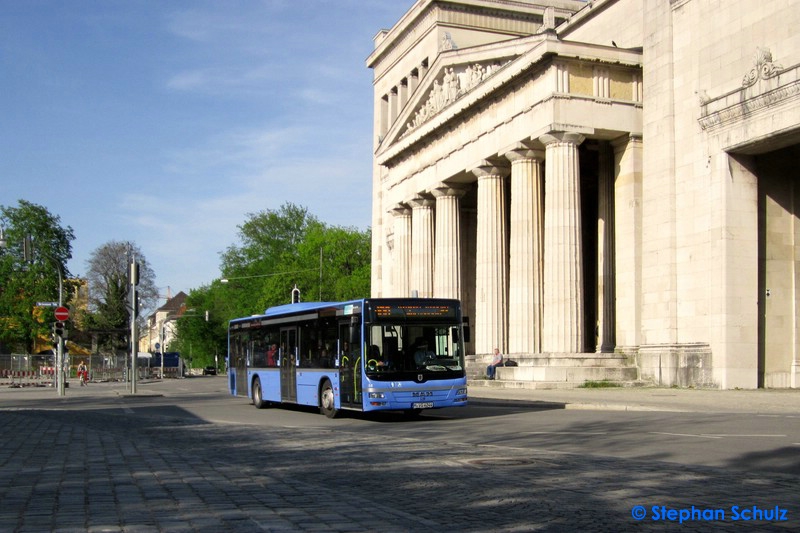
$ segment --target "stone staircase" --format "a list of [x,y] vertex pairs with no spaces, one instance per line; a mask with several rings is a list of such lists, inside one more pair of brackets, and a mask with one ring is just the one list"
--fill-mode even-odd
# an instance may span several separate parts
[[467,356],[466,360],[467,374],[469,382],[491,387],[535,389],[567,389],[585,386],[587,382],[602,382],[611,386],[632,386],[641,385],[638,367],[630,362],[626,356],[618,354],[584,353],[544,353],[538,354],[505,356],[506,361],[510,359],[519,363],[516,367],[497,367],[495,380],[485,380],[485,369],[491,360],[491,356]]

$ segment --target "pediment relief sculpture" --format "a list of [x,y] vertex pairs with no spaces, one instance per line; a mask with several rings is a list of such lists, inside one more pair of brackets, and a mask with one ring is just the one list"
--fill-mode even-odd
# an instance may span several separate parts
[[407,125],[404,135],[426,122],[446,107],[473,89],[508,64],[510,60],[503,62],[497,61],[487,64],[476,63],[453,67],[445,67],[442,72],[441,79],[435,79],[427,99],[414,114],[413,118]]

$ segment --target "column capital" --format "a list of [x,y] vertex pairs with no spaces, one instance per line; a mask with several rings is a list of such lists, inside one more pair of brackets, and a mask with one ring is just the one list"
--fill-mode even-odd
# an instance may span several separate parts
[[435,198],[446,197],[455,197],[459,198],[465,195],[467,191],[466,186],[459,184],[451,184],[443,182],[438,184],[429,191]]
[[531,160],[540,162],[545,160],[545,151],[540,149],[535,149],[521,143],[519,143],[513,147],[506,150],[502,155],[513,163],[519,161]]
[[619,137],[611,141],[610,143],[614,150],[618,151],[625,148],[630,143],[642,143],[643,138],[641,134],[635,133],[631,133]]
[[480,179],[489,176],[496,176],[505,177],[510,174],[510,168],[500,164],[486,160],[482,160],[476,165],[468,170],[470,172]]
[[579,133],[573,132],[552,132],[542,135],[537,139],[546,146],[555,143],[567,143],[579,145],[585,140],[585,136]]
[[409,205],[412,209],[416,208],[425,207],[433,207],[435,204],[435,200],[427,195],[420,194],[404,202]]
[[387,211],[394,216],[409,216],[411,211],[410,207],[404,203],[397,203]]

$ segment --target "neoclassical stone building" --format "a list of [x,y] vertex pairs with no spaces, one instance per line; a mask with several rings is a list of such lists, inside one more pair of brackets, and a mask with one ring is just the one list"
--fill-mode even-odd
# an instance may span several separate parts
[[479,360],[495,348],[544,368],[560,358],[592,357],[593,364],[625,358],[643,378],[664,384],[751,388],[800,386],[800,267],[800,223],[800,148],[800,10],[794,0],[588,0],[418,0],[392,29],[378,32],[367,66],[374,70],[373,296],[449,296],[462,300],[472,328],[470,351]]

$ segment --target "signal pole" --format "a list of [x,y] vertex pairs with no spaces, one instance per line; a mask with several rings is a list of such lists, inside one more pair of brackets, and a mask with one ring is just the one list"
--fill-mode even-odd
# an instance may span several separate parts
[[136,262],[135,255],[132,255],[129,271],[130,285],[129,295],[130,293],[131,337],[131,363],[130,386],[131,394],[136,394],[136,385],[138,370],[137,371],[138,349],[137,327],[136,322],[138,310],[137,286],[139,282],[139,266]]
[[57,395],[61,397],[65,396],[65,388],[66,374],[64,370],[65,363],[64,350],[64,340],[66,329],[66,324],[64,323],[68,317],[68,310],[63,307],[63,275],[60,263],[51,258],[56,264],[58,273],[59,289],[59,295],[57,313],[66,311],[67,316],[59,318],[57,315],[56,320],[63,323],[60,334],[57,331],[56,339],[57,343],[56,356],[56,366],[54,378],[57,386]]

